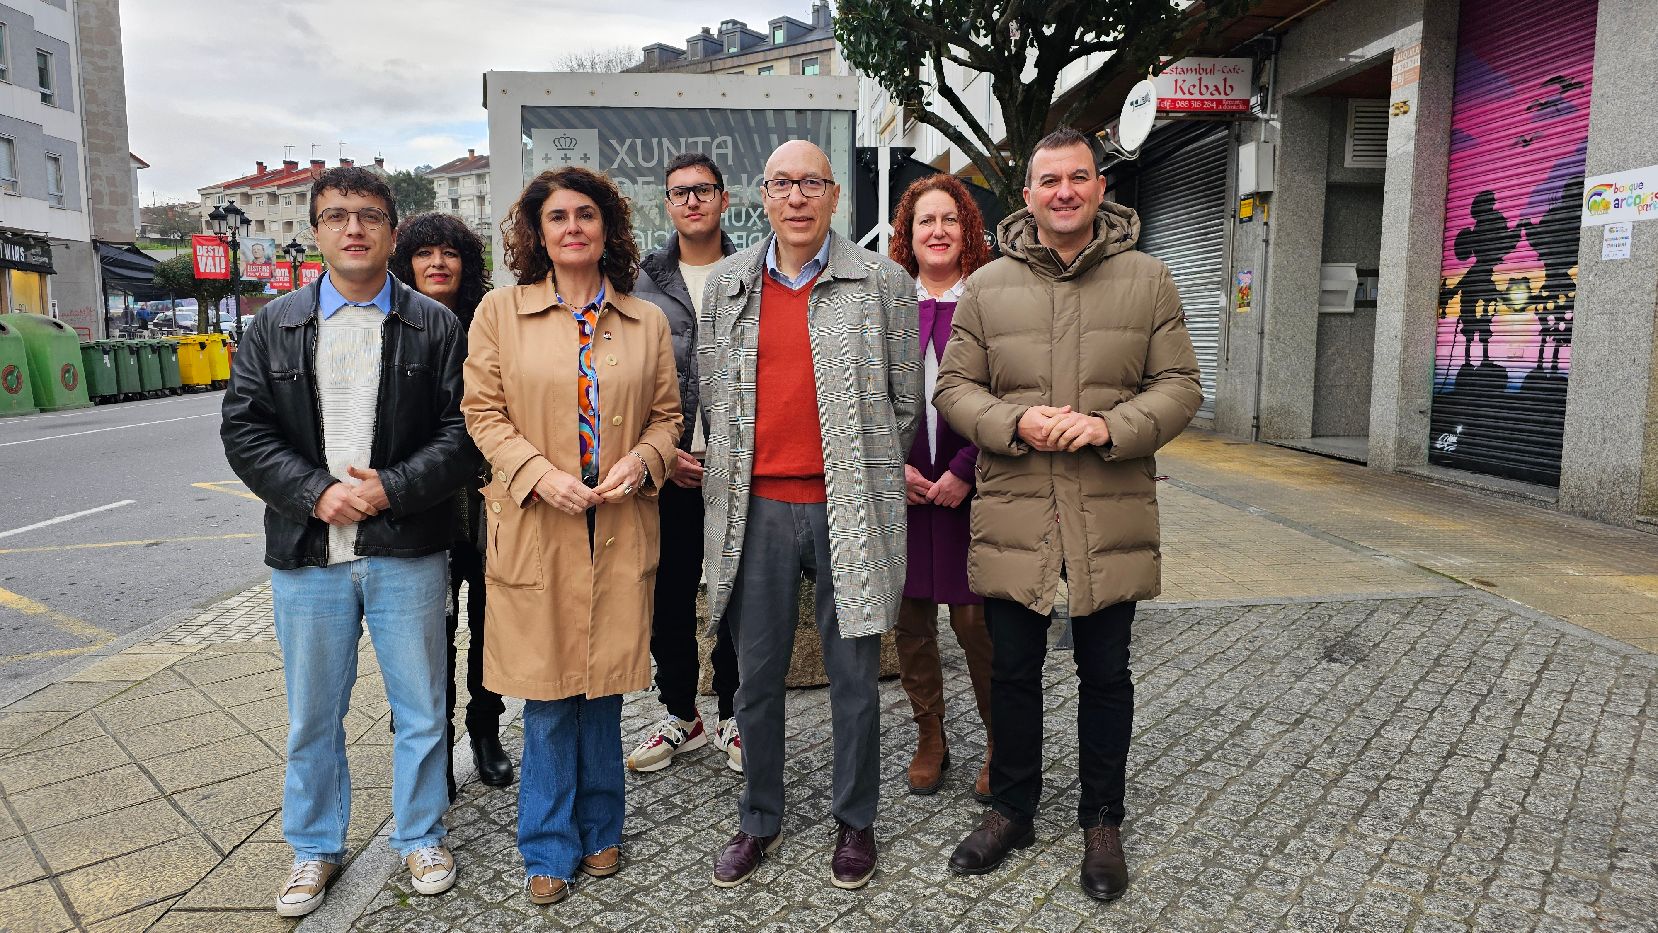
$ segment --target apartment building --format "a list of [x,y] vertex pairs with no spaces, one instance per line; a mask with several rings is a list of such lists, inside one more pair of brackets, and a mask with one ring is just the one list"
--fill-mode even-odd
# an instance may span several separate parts
[[[250,219],[252,225],[246,234],[251,237],[276,239],[278,249],[294,240],[311,249],[316,242],[311,228],[309,199],[311,185],[327,166],[325,160],[313,159],[305,163],[289,159],[273,167],[262,161],[255,161],[255,171],[248,175],[199,188],[198,218],[201,232],[213,231],[208,216],[213,209],[227,202],[236,204]],[[384,159],[376,156],[370,169],[385,174]],[[343,167],[355,165],[353,160],[341,158],[338,164]]]
[[489,184],[490,158],[488,154],[480,155],[473,149],[468,149],[467,154],[436,167],[424,173],[434,184],[434,209],[458,217],[488,243],[492,233],[492,213]]
[[829,3],[821,0],[812,6],[809,23],[786,16],[771,19],[762,33],[741,20],[723,19],[717,30],[707,27],[687,39],[683,48],[659,42],[643,47],[643,61],[629,72],[770,75],[845,75],[850,73],[839,55],[833,32],[833,14]]

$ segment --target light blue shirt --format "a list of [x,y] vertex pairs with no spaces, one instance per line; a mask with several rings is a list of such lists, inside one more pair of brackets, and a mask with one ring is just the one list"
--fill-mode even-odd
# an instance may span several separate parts
[[777,239],[775,235],[770,238],[765,260],[768,273],[774,280],[793,290],[797,290],[821,273],[827,266],[832,235],[826,234],[822,246],[816,255],[802,266],[799,275],[791,279],[781,272],[777,259]]
[[391,278],[389,273],[381,290],[370,302],[354,302],[347,299],[333,286],[330,275],[326,273],[320,278],[319,311],[321,319],[326,320],[342,307],[349,305],[355,307],[372,308],[384,314],[389,313],[392,293]]

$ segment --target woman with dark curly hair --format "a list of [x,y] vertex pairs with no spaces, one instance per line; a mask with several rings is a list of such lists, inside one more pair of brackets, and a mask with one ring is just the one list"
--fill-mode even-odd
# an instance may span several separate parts
[[[448,785],[451,802],[456,796],[453,762],[456,657],[455,636],[458,629],[461,583],[467,583],[467,611],[471,647],[468,654],[466,726],[480,780],[488,786],[503,787],[513,782],[512,762],[501,746],[498,729],[504,707],[500,695],[485,687],[482,679],[485,609],[483,502],[478,490],[487,480],[487,476],[457,492],[457,532],[450,552],[450,598],[446,619],[448,639],[447,711],[449,755]],[[465,328],[470,326],[475,310],[487,291],[482,240],[456,216],[430,211],[405,219],[398,229],[398,236],[389,265],[393,276],[452,310]]]
[[676,461],[682,417],[670,331],[661,310],[631,295],[640,263],[627,202],[608,177],[575,166],[541,173],[529,183],[502,224],[507,262],[520,283],[486,295],[471,324],[462,409],[472,436],[493,470],[486,488],[488,617],[484,647],[484,682],[489,689],[526,699],[518,835],[533,904],[563,901],[578,873],[603,877],[619,871],[624,805],[624,772],[620,726],[622,694],[649,687],[652,598],[659,546],[655,495]]
[[[895,634],[902,682],[918,726],[918,745],[907,774],[910,793],[931,794],[938,790],[950,761],[942,724],[945,710],[938,642],[938,605],[948,604],[952,626],[963,649],[981,721],[988,726],[991,646],[980,597],[969,590],[966,565],[977,448],[955,433],[934,408],[931,397],[956,306],[968,276],[990,260],[982,215],[962,182],[950,174],[937,174],[913,182],[898,204],[890,248],[891,257],[917,278],[919,328],[925,372],[925,424],[918,430],[905,468],[908,509],[907,576]],[[989,748],[974,787],[975,796],[987,801]]]

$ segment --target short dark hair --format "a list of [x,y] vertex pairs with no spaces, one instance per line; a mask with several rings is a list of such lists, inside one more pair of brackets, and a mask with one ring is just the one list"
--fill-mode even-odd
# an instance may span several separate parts
[[473,313],[487,291],[482,239],[457,217],[433,211],[408,217],[398,232],[395,248],[389,263],[390,273],[411,287],[416,287],[412,264],[415,253],[422,248],[437,246],[454,248],[460,255],[462,266],[455,311],[464,323],[469,324]]
[[548,278],[552,271],[552,264],[541,234],[541,213],[545,202],[555,190],[569,190],[588,197],[598,206],[604,227],[605,241],[599,267],[600,272],[619,293],[631,294],[635,285],[640,259],[638,245],[632,234],[630,205],[612,180],[605,175],[578,165],[543,172],[532,179],[511,208],[501,227],[507,264],[521,285],[536,284]]
[[1092,157],[1093,147],[1089,138],[1071,126],[1062,124],[1040,139],[1032,149],[1031,158],[1027,163],[1027,175],[1025,183],[1027,187],[1031,184],[1030,163],[1034,161],[1035,154],[1040,151],[1067,148],[1078,144],[1088,148]]
[[709,171],[719,189],[724,190],[723,174],[712,158],[703,152],[694,152],[688,151],[680,154],[667,163],[664,173],[664,184],[673,173],[686,168],[701,167]]
[[340,166],[323,171],[315,180],[311,188],[309,206],[309,217],[312,228],[316,228],[318,224],[317,200],[324,191],[332,189],[346,195],[355,194],[380,198],[385,203],[391,228],[395,229],[398,224],[396,200],[383,175],[367,168],[355,166]]

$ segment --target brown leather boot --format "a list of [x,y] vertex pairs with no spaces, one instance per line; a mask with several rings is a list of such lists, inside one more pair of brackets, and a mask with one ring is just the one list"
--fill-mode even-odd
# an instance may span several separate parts
[[987,629],[982,605],[956,605],[950,607],[951,624],[965,655],[976,706],[981,720],[986,729],[986,753],[973,789],[973,796],[982,803],[990,803],[989,769],[994,740],[991,728],[990,700],[992,645]]
[[945,769],[949,768],[950,760],[943,731],[942,716],[930,715],[917,718],[918,732],[918,746],[908,770],[908,781],[910,793],[920,795],[932,795],[943,785]]
[[1102,825],[1083,830],[1085,853],[1081,864],[1080,883],[1086,895],[1101,901],[1113,901],[1125,892],[1129,882],[1128,870],[1122,846],[1119,826]]

